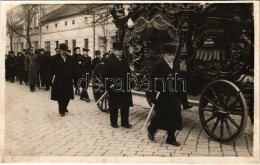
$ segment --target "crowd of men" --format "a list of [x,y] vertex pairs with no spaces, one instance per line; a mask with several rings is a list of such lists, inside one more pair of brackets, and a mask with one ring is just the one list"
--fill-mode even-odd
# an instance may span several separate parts
[[[90,80],[93,70],[97,64],[104,62],[103,73],[105,79],[122,79],[126,83],[127,76],[130,72],[129,65],[124,55],[122,43],[114,41],[112,53],[105,53],[101,59],[101,51],[95,51],[95,59],[91,59],[88,48],[82,48],[82,55],[79,47],[74,48],[74,54],[71,56],[66,44],[60,44],[59,49],[56,49],[56,54],[51,56],[49,51],[42,49],[33,52],[33,47],[18,53],[16,57],[11,50],[6,57],[6,80],[13,82],[17,79],[21,85],[23,81],[30,86],[30,91],[35,92],[35,85],[42,87],[47,91],[51,88],[51,100],[57,101],[59,106],[59,113],[61,117],[70,111],[67,108],[69,101],[74,99],[74,92],[73,85],[75,88],[75,94],[80,94],[80,99],[89,102],[90,100],[87,91],[89,81],[81,83],[80,79],[84,78]],[[166,143],[176,146],[180,145],[176,140],[175,132],[182,129],[181,103],[185,109],[193,107],[187,103],[187,96],[185,92],[173,92],[168,89],[164,90],[164,84],[157,84],[152,84],[152,91],[148,94],[154,106],[155,114],[152,118],[148,130],[148,138],[153,141],[155,140],[155,134],[159,129],[166,130],[168,134]],[[132,93],[126,89],[127,85],[123,85],[123,90],[118,91],[112,89],[115,85],[115,81],[109,81],[105,87],[109,95],[108,101],[110,114],[110,123],[113,128],[118,128],[118,112],[120,109],[121,117],[121,126],[127,128],[133,128],[129,121],[129,107],[133,106]],[[177,45],[163,44],[159,46],[158,53],[163,58],[152,66],[151,73],[151,79],[168,79],[170,75],[175,75],[175,73],[180,73],[180,63],[176,60],[177,52]],[[177,86],[183,86],[179,84],[174,84]],[[82,88],[81,93],[79,88]]]
[[[29,85],[31,93],[35,91],[35,87],[43,88],[47,91],[50,90],[50,80],[49,82],[50,72],[51,54],[49,50],[39,49],[33,51],[33,48],[29,48],[27,49],[23,49],[23,51],[16,54],[12,51],[9,51],[7,55],[5,55],[5,75],[6,81],[10,81],[12,83],[18,80],[20,84],[26,83],[24,85]],[[109,52],[104,52],[102,58],[99,50],[95,51],[95,57],[91,62],[91,57],[88,55],[89,49],[85,48],[82,48],[83,54],[80,53],[81,48],[77,47],[74,50],[74,54],[72,55],[70,50],[66,51],[67,55],[72,56],[74,60],[76,66],[78,78],[89,73],[91,79],[92,72],[97,64],[102,62],[109,56]],[[76,94],[81,95],[82,100],[90,101],[88,96],[85,90],[80,93],[76,82],[74,85],[76,90]],[[55,49],[56,54],[54,55],[59,55],[59,48]]]

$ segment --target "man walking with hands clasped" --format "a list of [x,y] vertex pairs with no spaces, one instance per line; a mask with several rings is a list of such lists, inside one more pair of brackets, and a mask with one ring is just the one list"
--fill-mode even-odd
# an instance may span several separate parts
[[61,42],[59,50],[59,54],[52,56],[50,66],[50,78],[49,80],[52,87],[51,94],[51,100],[57,101],[59,106],[59,110],[60,116],[64,116],[66,111],[67,113],[68,111],[67,106],[68,106],[70,99],[74,99],[73,84],[73,80],[75,80],[77,76],[76,73],[75,63],[73,57],[67,55],[67,45],[62,43]]

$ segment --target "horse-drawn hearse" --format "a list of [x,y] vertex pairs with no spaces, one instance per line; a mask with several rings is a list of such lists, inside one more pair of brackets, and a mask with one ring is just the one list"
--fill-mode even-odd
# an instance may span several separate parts
[[[199,104],[199,117],[202,125],[206,133],[213,139],[220,142],[227,142],[237,139],[243,132],[247,124],[248,114],[253,124],[254,114],[254,43],[254,27],[252,12],[253,5],[249,3],[233,4],[179,4],[170,3],[164,4],[146,4],[121,4],[115,5],[111,10],[111,14],[114,22],[117,28],[117,39],[123,43],[124,49],[124,53],[127,59],[133,75],[139,80],[149,76],[151,65],[161,58],[156,52],[155,48],[157,44],[165,42],[179,42],[178,53],[177,58],[183,65],[184,70],[187,70],[187,91],[191,95],[200,97]],[[108,111],[108,101],[109,97],[107,94],[98,104],[99,109],[103,111]],[[103,64],[97,65],[94,71],[94,77],[103,80],[102,72]],[[94,97],[96,101],[102,96],[104,92],[95,90],[97,86],[93,84]],[[147,99],[149,103],[149,97]]]

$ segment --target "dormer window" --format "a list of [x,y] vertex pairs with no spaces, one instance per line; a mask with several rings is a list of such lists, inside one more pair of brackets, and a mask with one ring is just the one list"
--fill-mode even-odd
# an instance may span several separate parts
[[57,28],[57,23],[55,23],[55,27]]
[[72,20],[72,24],[75,24],[75,20]]
[[48,27],[50,26],[46,25],[46,29],[48,29]]
[[65,21],[65,26],[67,26],[67,21]]

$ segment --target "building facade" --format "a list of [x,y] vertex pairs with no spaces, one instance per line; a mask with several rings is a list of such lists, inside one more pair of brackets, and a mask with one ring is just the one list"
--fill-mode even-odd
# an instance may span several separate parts
[[[30,37],[32,45],[35,50],[41,48],[43,48],[50,51],[52,55],[55,54],[55,48],[59,48],[58,47],[60,43],[66,43],[73,54],[74,47],[80,47],[82,52],[82,48],[89,48],[90,50],[89,55],[94,57],[94,51],[99,50],[103,52],[109,51],[112,47],[112,42],[114,41],[116,28],[112,21],[112,18],[107,16],[108,10],[100,5],[92,6],[84,4],[79,5],[74,3],[74,5],[70,4],[71,5],[62,5],[43,15],[42,13],[35,16],[38,16],[32,23],[30,31]],[[16,34],[13,38],[13,48],[16,53],[28,47],[26,39]],[[6,50],[10,50],[10,39],[7,35]],[[42,8],[46,8],[47,6],[42,5]]]

